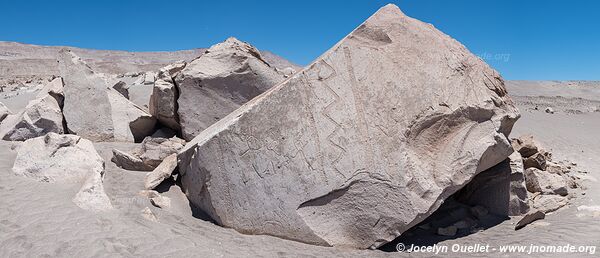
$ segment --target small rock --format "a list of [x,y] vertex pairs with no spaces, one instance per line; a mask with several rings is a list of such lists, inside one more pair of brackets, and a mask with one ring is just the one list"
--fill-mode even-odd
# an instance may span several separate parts
[[556,112],[550,107],[546,107],[545,112],[550,114],[554,114]]
[[544,219],[545,217],[545,213],[541,211],[537,210],[532,210],[520,219],[515,226],[515,230],[518,230],[533,222],[537,220]]
[[135,156],[125,152],[113,148],[113,156],[111,159],[111,161],[120,167],[127,170],[142,171],[150,171],[154,168],[146,164],[139,158]]
[[0,124],[9,114],[10,116],[11,112],[4,104],[0,102]]
[[172,154],[164,159],[163,162],[150,173],[147,174],[145,178],[145,189],[153,189],[156,187],[166,179],[171,177],[173,172],[177,166],[177,154]]
[[437,233],[438,235],[445,236],[455,236],[458,230],[456,226],[450,226],[446,227],[438,228]]
[[523,161],[524,167],[525,169],[532,168],[532,167],[537,168],[541,170],[545,170],[547,165],[546,164],[546,156],[544,155],[540,152],[538,152],[529,157],[524,159]]
[[557,195],[539,195],[534,198],[533,199],[533,208],[534,208],[543,212],[546,213],[552,212],[557,210],[567,205],[568,203],[568,198]]
[[156,216],[149,207],[145,207],[141,212],[143,217],[149,221],[158,222],[158,218]]
[[532,135],[524,135],[520,137],[512,139],[511,143],[514,149],[521,154],[522,157],[525,158],[529,157],[538,152],[538,145],[534,140]]

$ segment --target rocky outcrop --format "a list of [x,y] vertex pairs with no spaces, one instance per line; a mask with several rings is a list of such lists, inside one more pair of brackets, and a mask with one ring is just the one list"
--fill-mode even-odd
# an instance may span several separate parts
[[268,89],[284,80],[284,76],[279,73],[264,60],[257,49],[234,38],[229,38],[224,42],[213,46],[201,56],[189,63],[185,67],[175,79],[179,92],[177,112],[179,117],[183,139],[188,141],[215,122],[224,117],[240,106]]
[[[388,5],[380,10],[341,41],[306,68],[252,100],[200,133],[179,154],[179,168],[184,190],[191,203],[204,211],[219,224],[245,233],[273,235],[313,244],[362,248],[377,247],[395,238],[430,215],[447,198],[469,182],[476,175],[505,160],[513,151],[507,138],[519,114],[506,92],[500,75],[457,42],[429,25],[406,16],[394,5]],[[184,79],[181,84],[194,85],[197,92],[204,90],[205,80],[186,80],[186,70],[193,71],[197,65],[188,65],[180,76]],[[180,119],[185,130],[185,114],[182,110],[182,93],[180,97]],[[207,67],[222,67],[217,65],[202,64]]]
[[34,179],[41,182],[80,182],[92,175],[104,173],[104,161],[98,154],[90,141],[75,135],[61,135],[54,133],[48,133],[47,135],[27,140],[18,147],[17,154],[13,167],[13,172],[18,175]]
[[70,133],[73,133],[94,141],[117,141],[138,142],[153,132],[156,121],[152,116],[128,100],[113,88],[111,83],[106,77],[96,73],[76,55],[67,50],[61,50],[60,55],[59,65],[65,86],[64,92],[65,96],[63,112]]
[[137,148],[130,153],[128,153],[118,150],[113,150],[113,156],[111,160],[118,166],[124,169],[140,171],[151,171],[158,167],[164,159],[173,154],[175,154],[184,147],[185,141],[176,137],[169,138],[151,137],[146,137],[138,149]]
[[150,173],[146,175],[144,183],[146,189],[150,190],[155,188],[166,179],[170,178],[177,166],[177,154],[172,154],[164,159],[161,164],[157,167]]

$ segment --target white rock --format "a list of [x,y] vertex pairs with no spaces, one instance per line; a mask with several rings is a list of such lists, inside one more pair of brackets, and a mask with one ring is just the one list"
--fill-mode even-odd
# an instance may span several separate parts
[[104,173],[104,161],[98,154],[90,141],[75,135],[59,135],[55,133],[46,134],[48,135],[27,140],[17,148],[17,155],[13,168],[13,172],[18,175],[34,179],[41,182],[53,182],[57,181],[70,182],[80,182],[92,175]]
[[[519,114],[508,96],[499,74],[457,42],[429,25],[406,16],[394,5],[388,5],[380,10],[348,36],[306,68],[251,101],[203,131],[184,148],[178,158],[183,187],[191,203],[202,209],[219,224],[250,234],[267,234],[313,244],[366,248],[378,247],[419,223],[439,207],[442,201],[466,184],[477,174],[504,160],[513,152],[507,137]],[[183,128],[185,120],[179,111]],[[204,63],[204,67],[218,67]]]
[[264,60],[257,49],[234,38],[229,38],[224,42],[213,46],[203,55],[189,63],[176,78],[175,83],[179,88],[178,106],[177,110],[183,138],[188,141],[213,123],[224,117],[243,104],[285,79],[283,75],[279,73]]
[[11,119],[7,119],[7,125],[3,127],[3,139],[11,141],[21,141],[45,135],[51,132],[60,134],[64,133],[64,125],[63,116],[60,105],[56,99],[47,94],[45,96],[31,101],[21,113]]
[[65,98],[63,112],[70,132],[94,141],[125,141],[129,142],[140,141],[146,136],[152,133],[156,120],[142,109],[128,100],[111,87],[115,82],[110,82],[108,77],[96,73],[78,57],[64,48],[60,53],[59,65],[65,86],[64,91]]
[[95,212],[105,211],[112,210],[113,207],[109,198],[106,194],[104,190],[103,183],[103,179],[104,171],[101,173],[94,173],[90,175],[73,199],[72,201],[78,206],[83,209]]
[[162,183],[166,179],[171,177],[173,172],[177,166],[177,154],[172,154],[163,160],[162,163],[151,172],[146,175],[144,183],[146,189],[153,189]]

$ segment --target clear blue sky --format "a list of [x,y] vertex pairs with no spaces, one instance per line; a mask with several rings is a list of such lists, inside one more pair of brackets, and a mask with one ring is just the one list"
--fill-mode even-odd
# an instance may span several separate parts
[[176,50],[210,46],[232,36],[251,43],[261,49],[269,50],[301,65],[307,64],[334,44],[379,8],[389,2],[395,3],[408,15],[430,23],[463,43],[473,52],[481,56],[507,79],[586,80],[600,80],[600,1],[509,1],[459,0],[455,1],[431,0],[383,1],[377,0],[315,1],[311,0],[299,1],[282,0],[278,1],[236,0],[210,1],[164,1],[144,0],[53,1],[1,0],[2,14],[0,20],[0,40],[46,45],[67,45],[87,48],[128,50],[133,51]]

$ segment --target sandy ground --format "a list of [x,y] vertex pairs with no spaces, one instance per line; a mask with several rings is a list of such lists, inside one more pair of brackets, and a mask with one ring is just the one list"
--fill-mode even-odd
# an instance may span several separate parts
[[[202,219],[200,215],[192,211],[187,200],[176,184],[162,184],[160,190],[173,201],[170,209],[164,210],[153,207],[147,198],[137,195],[143,187],[144,172],[126,171],[115,166],[110,160],[112,149],[130,150],[137,144],[111,143],[97,143],[96,148],[106,161],[105,189],[115,207],[114,211],[96,214],[79,209],[71,200],[79,188],[80,184],[41,183],[13,175],[11,169],[16,154],[13,148],[19,143],[0,141],[0,231],[0,257],[46,256],[73,257],[131,257],[136,256],[159,257],[187,256],[208,257],[354,257],[431,257],[432,253],[394,253],[366,250],[362,251],[313,246],[268,236],[250,236],[241,234],[231,229],[222,228]],[[513,230],[516,217],[489,229],[460,238],[438,242],[440,246],[488,244],[494,249],[504,245],[594,245],[598,249],[594,255],[586,253],[550,255],[546,253],[538,253],[533,255],[500,253],[496,250],[489,253],[440,253],[443,257],[485,256],[502,257],[596,257],[600,255],[600,217],[592,211],[578,210],[579,206],[600,207],[600,182],[595,178],[600,178],[600,138],[598,134],[600,127],[600,112],[594,112],[587,109],[589,101],[600,101],[600,90],[592,90],[585,93],[575,92],[582,89],[560,89],[538,86],[538,96],[532,88],[520,90],[523,84],[509,86],[509,92],[513,95],[523,115],[515,126],[512,136],[531,133],[547,148],[552,150],[556,160],[568,159],[577,163],[577,170],[590,172],[581,176],[586,190],[584,195],[579,194],[572,204],[519,231]],[[547,105],[547,99],[557,95],[565,96],[569,108],[580,112],[568,112],[560,110],[553,114],[545,113],[543,109],[534,110],[535,105]],[[149,206],[159,219],[158,223],[144,219],[139,211]],[[21,107],[18,100],[11,98],[15,103],[8,104],[14,111]]]

